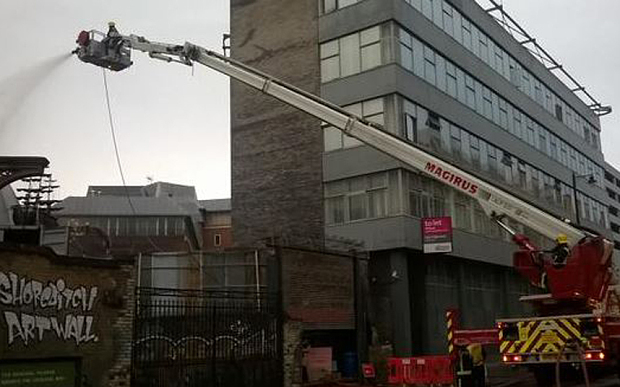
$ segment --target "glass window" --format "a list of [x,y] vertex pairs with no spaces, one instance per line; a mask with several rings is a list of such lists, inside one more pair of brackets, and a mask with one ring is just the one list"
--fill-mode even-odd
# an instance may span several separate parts
[[443,1],[443,30],[451,36],[455,35],[454,34],[453,10],[449,3]]
[[327,224],[339,224],[344,223],[345,219],[345,213],[344,196],[337,197],[326,198]]
[[382,60],[381,59],[380,28],[381,27],[378,26],[362,31],[360,36],[361,50],[361,70],[365,71],[378,66],[381,65]]
[[457,80],[456,69],[454,65],[450,62],[446,62],[446,92],[454,98],[457,98]]
[[355,74],[360,72],[361,68],[360,59],[360,39],[358,34],[353,34],[340,39],[341,74],[342,77],[344,77]]
[[473,167],[474,165],[476,168],[480,168],[480,140],[476,137],[472,136],[471,135],[469,139],[470,147],[470,156]]
[[[422,12],[428,19],[433,20],[433,0],[422,0]],[[436,0],[434,1],[438,1],[440,0]]]
[[472,39],[471,24],[469,20],[463,17],[462,20],[462,38],[463,44],[468,50],[472,51]]
[[415,143],[418,141],[417,136],[417,119],[409,114],[405,114],[405,128],[404,135],[405,139],[409,141],[410,142]]
[[349,201],[349,219],[352,221],[366,218],[366,195],[362,194],[358,194],[356,195],[352,195],[348,197]]
[[360,1],[361,0],[338,0],[338,4],[339,8],[343,8],[354,4]]
[[430,83],[434,85],[436,84],[436,77],[435,56],[435,52],[427,46],[424,46],[424,78]]
[[404,68],[408,70],[413,71],[413,53],[412,38],[404,29],[399,29],[399,35],[400,49],[401,53],[400,56],[401,64]]
[[452,155],[459,160],[462,156],[462,151],[461,146],[462,148],[461,139],[461,130],[457,127],[453,125],[452,125],[450,129],[451,135],[451,143],[450,147]]
[[387,213],[386,206],[387,208],[387,190],[383,189],[373,190],[368,193],[369,205],[368,217],[371,218],[384,217]]
[[493,118],[491,92],[487,87],[483,86],[482,85],[483,99],[483,114],[486,118],[491,119]]
[[472,77],[466,74],[465,73],[465,78],[466,94],[467,104],[470,108],[475,109],[476,107],[476,91],[474,81]]
[[323,0],[323,11],[324,13],[328,13],[336,10],[336,0]]
[[471,223],[470,202],[469,198],[466,196],[457,192],[454,192],[454,215],[455,227],[460,229],[467,230],[471,230]]

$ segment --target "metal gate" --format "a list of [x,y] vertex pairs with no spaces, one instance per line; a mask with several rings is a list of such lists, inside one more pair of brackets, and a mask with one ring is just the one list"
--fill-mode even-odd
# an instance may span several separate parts
[[133,386],[144,387],[188,387],[199,386],[254,387],[282,385],[282,355],[281,315],[276,296],[264,293],[191,291],[141,288],[137,298],[132,359],[133,376]]

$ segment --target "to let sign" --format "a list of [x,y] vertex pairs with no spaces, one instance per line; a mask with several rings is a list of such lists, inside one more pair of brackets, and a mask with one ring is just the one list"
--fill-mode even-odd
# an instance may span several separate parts
[[424,253],[447,253],[452,252],[452,222],[450,217],[439,217],[435,218],[422,218],[422,229],[423,249]]

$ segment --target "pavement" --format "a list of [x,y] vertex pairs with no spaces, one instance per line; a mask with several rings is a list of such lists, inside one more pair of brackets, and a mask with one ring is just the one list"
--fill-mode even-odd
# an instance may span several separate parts
[[[488,387],[536,387],[536,382],[533,376],[528,370],[523,367],[509,367],[499,363],[490,363],[488,366],[489,380]],[[620,379],[614,375],[612,376],[606,376],[590,381],[590,387],[620,387]],[[312,387],[368,387],[372,385],[368,384],[361,385],[353,382],[331,381],[333,382],[328,382],[309,384],[305,386]],[[576,380],[572,381],[563,381],[561,385],[556,387],[580,387],[585,386],[585,382],[581,380]],[[388,384],[386,387],[395,387]]]
[[[488,387],[532,387],[537,385],[532,374],[523,367],[508,367],[501,364],[497,363],[488,365],[489,379]],[[620,386],[620,379],[614,375],[609,376],[603,376],[589,382],[591,387],[616,387]],[[572,387],[585,386],[585,381],[578,379],[573,381],[563,381],[560,387]]]

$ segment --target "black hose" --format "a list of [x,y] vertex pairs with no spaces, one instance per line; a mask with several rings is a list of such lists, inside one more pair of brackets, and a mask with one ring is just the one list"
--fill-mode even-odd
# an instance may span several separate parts
[[[580,361],[581,367],[583,371],[584,379],[585,383],[585,387],[590,387],[589,377],[585,360],[582,348],[580,344],[576,345]],[[565,348],[568,343],[563,345],[556,359],[555,375],[556,377],[556,387],[561,387],[560,368],[560,362],[562,358]]]

